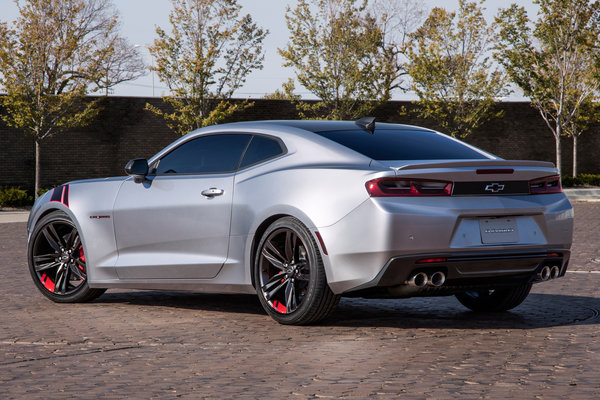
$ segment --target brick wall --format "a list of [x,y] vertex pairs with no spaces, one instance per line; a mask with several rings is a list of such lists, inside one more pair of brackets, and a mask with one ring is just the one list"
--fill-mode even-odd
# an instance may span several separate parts
[[[103,109],[96,121],[89,127],[60,134],[41,142],[41,187],[47,187],[56,185],[72,180],[119,175],[124,175],[123,168],[128,159],[139,157],[148,158],[178,137],[170,131],[163,120],[144,110],[144,105],[149,102],[158,107],[165,107],[161,99],[149,98],[108,97],[103,101]],[[537,112],[527,102],[499,103],[504,112],[504,117],[489,122],[465,141],[506,159],[525,159],[554,161],[554,138]],[[34,141],[21,131],[9,128],[0,122],[0,186],[19,186],[32,189],[34,176]],[[293,106],[286,100],[262,100],[254,100],[254,106],[235,116],[232,121],[275,119],[296,119],[297,115]],[[596,154],[600,149],[600,124],[594,124],[579,139],[579,173],[600,173],[600,158]],[[410,113],[401,116],[400,109],[405,106],[409,111],[413,105],[407,102],[389,102],[374,113],[379,121],[413,124],[438,129],[434,121],[417,118]],[[563,173],[571,173],[571,139],[563,138]]]

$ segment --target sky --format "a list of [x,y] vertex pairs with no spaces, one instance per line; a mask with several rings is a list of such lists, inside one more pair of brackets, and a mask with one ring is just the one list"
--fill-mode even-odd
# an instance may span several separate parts
[[[247,77],[246,84],[235,93],[235,97],[246,98],[259,98],[280,88],[290,77],[294,78],[294,69],[282,67],[283,60],[276,50],[285,46],[288,41],[288,33],[284,17],[287,6],[295,7],[297,0],[239,0],[244,14],[249,13],[258,25],[270,31],[263,44],[265,55],[263,69],[254,71]],[[171,9],[171,0],[112,0],[120,14],[121,32],[131,43],[139,46],[146,63],[150,65],[152,60],[146,46],[154,41],[156,25],[168,31],[169,25],[168,15]],[[167,94],[167,87],[154,76],[150,72],[146,75],[134,81],[119,84],[114,89],[112,95],[149,97]],[[488,0],[483,4],[486,9],[486,17],[490,22],[499,8],[503,8],[514,2],[525,6],[530,14],[536,15],[532,0],[519,1],[495,0]],[[11,21],[17,18],[18,12],[13,0],[0,0],[0,21]],[[430,10],[435,6],[455,10],[458,6],[458,0],[423,0]],[[394,99],[415,99],[413,94],[395,93]],[[296,89],[304,98],[312,98],[303,88]]]

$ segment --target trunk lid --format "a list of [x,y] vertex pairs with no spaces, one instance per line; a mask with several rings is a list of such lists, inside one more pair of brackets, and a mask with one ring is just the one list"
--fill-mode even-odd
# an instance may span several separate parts
[[410,161],[401,160],[397,161],[378,161],[393,170],[397,177],[405,177],[409,179],[415,179],[445,181],[453,183],[452,196],[468,195],[515,195],[530,194],[529,186],[531,181],[536,179],[558,175],[558,171],[551,162],[520,160],[424,160]]

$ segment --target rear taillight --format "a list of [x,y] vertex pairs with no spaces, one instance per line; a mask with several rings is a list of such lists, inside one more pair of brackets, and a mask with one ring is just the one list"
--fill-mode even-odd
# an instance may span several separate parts
[[540,194],[561,193],[562,191],[561,183],[559,174],[554,176],[551,176],[532,180],[529,182],[530,194]]
[[450,196],[452,191],[452,183],[443,181],[423,180],[396,178],[380,178],[366,182],[366,189],[371,197],[386,197],[409,196]]

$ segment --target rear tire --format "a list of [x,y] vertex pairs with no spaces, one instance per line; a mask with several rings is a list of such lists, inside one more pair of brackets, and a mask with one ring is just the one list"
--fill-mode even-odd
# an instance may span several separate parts
[[498,312],[507,311],[516,307],[524,301],[530,292],[532,285],[529,283],[514,287],[480,291],[466,292],[455,295],[458,301],[471,310],[478,312]]
[[80,235],[75,225],[67,215],[61,211],[55,211],[45,216],[39,220],[33,230],[28,246],[28,260],[30,273],[36,286],[42,294],[55,302],[66,303],[85,302],[96,298],[104,293],[107,289],[93,289],[89,287],[87,279],[87,269],[86,260]]
[[260,302],[267,313],[279,323],[293,325],[304,325],[317,322],[327,317],[335,310],[340,298],[331,291],[328,285],[319,248],[309,230],[297,219],[290,217],[286,217],[276,221],[267,228],[259,243],[255,257],[253,270],[256,289]]

